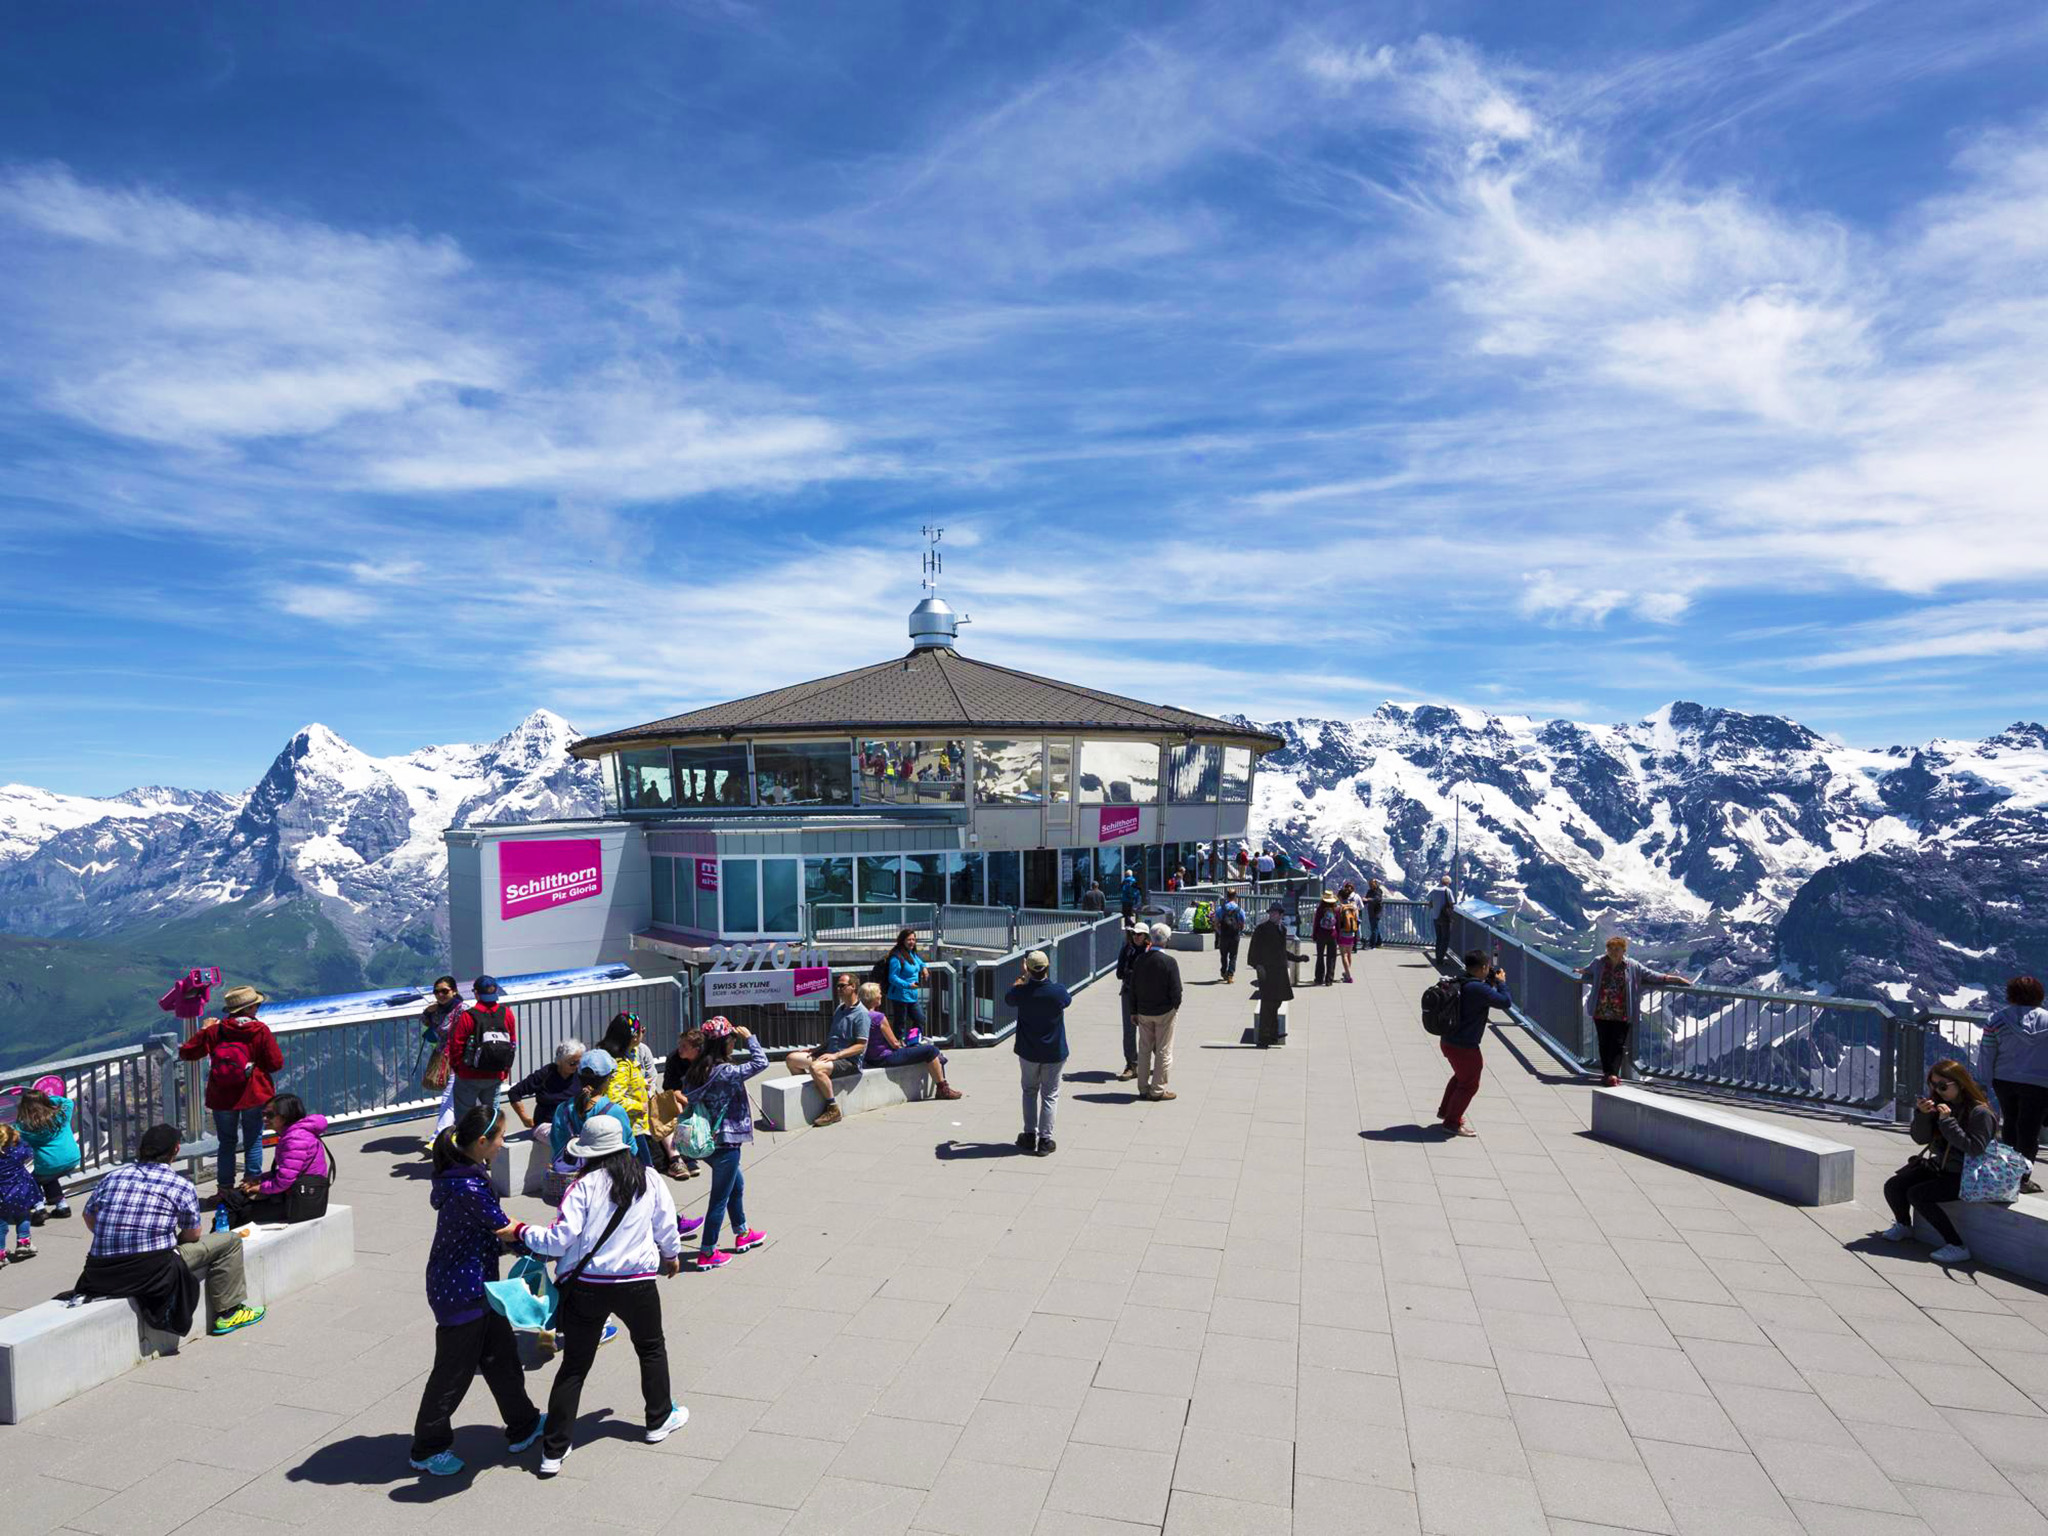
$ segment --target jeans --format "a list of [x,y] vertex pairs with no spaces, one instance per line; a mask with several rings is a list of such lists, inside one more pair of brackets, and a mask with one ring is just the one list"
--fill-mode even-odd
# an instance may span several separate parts
[[1227,981],[1233,978],[1237,969],[1241,931],[1224,932],[1218,929],[1216,939],[1221,978]]
[[1884,1197],[1896,1220],[1910,1229],[1916,1214],[1926,1221],[1948,1244],[1961,1246],[1961,1238],[1950,1218],[1941,1208],[1941,1203],[1960,1199],[1960,1170],[1942,1173],[1917,1158],[1903,1167],[1883,1185]]
[[1594,1020],[1598,1041],[1599,1056],[1603,1075],[1621,1077],[1629,1060],[1629,1038],[1632,1028],[1627,1020],[1597,1019]]
[[662,1425],[674,1407],[663,1330],[661,1302],[654,1279],[612,1283],[576,1280],[561,1289],[556,1323],[563,1336],[563,1350],[549,1397],[543,1455],[557,1459],[569,1450],[583,1385],[594,1360],[607,1318],[616,1316],[627,1331],[639,1360],[646,1428]]
[[744,1176],[741,1167],[741,1146],[721,1146],[707,1159],[711,1180],[708,1200],[699,1237],[702,1251],[708,1253],[716,1248],[723,1224],[728,1215],[736,1235],[747,1231],[743,1204]]
[[884,1011],[899,1038],[903,1038],[907,1028],[916,1027],[922,1032],[927,1028],[926,1019],[920,1002],[914,999],[888,999],[885,1004]]
[[29,1244],[33,1241],[31,1236],[33,1223],[30,1217],[24,1216],[11,1222],[15,1229],[15,1236],[18,1244]]
[[1055,1119],[1064,1062],[1037,1062],[1019,1058],[1022,1098],[1023,1130],[1025,1134],[1047,1140],[1053,1139]]
[[1373,948],[1381,947],[1381,932],[1382,912],[1369,908],[1367,913],[1369,928],[1368,947]]
[[1164,1090],[1168,1083],[1172,1062],[1172,1038],[1177,1009],[1160,1015],[1133,1014],[1138,1041],[1137,1076],[1138,1091],[1143,1094]]
[[914,1045],[906,1045],[892,1051],[884,1051],[872,1065],[885,1068],[920,1064],[942,1059],[940,1048],[929,1042],[921,1042]]
[[217,1190],[224,1191],[236,1185],[236,1155],[238,1140],[245,1149],[243,1156],[246,1178],[259,1178],[263,1171],[263,1131],[264,1109],[260,1106],[252,1109],[213,1111],[218,1141],[216,1168]]
[[1127,993],[1120,997],[1122,1024],[1122,1045],[1125,1065],[1135,1067],[1138,1052],[1137,1029],[1129,998]]
[[482,1104],[487,1109],[495,1109],[503,1079],[496,1078],[474,1079],[453,1077],[450,1084],[451,1123],[458,1123],[475,1105]]
[[508,1443],[515,1443],[531,1433],[540,1415],[527,1393],[515,1335],[507,1319],[489,1310],[481,1317],[466,1323],[436,1327],[434,1360],[416,1417],[410,1455],[413,1460],[426,1460],[453,1446],[452,1418],[478,1373],[482,1374],[498,1406]]
[[1461,1047],[1440,1041],[1441,1052],[1452,1067],[1452,1076],[1439,1103],[1438,1120],[1448,1126],[1463,1126],[1465,1112],[1477,1092],[1483,1069],[1483,1053],[1478,1047]]
[[1999,1105],[2003,1127],[2003,1140],[2031,1161],[2038,1161],[2044,1116],[2048,1114],[2048,1086],[2009,1080],[1994,1080],[1992,1085]]

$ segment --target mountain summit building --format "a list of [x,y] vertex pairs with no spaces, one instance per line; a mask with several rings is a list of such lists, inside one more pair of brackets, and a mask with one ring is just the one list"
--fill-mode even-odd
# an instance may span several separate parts
[[1256,764],[1282,738],[1229,721],[1028,674],[960,655],[954,611],[930,591],[909,617],[910,652],[892,660],[580,740],[571,755],[602,764],[606,815],[594,821],[478,826],[448,832],[452,947],[457,973],[521,973],[662,955],[688,960],[710,942],[833,937],[834,930],[928,925],[936,905],[1075,908],[1095,880],[1112,896],[1128,867],[1152,890],[1203,846],[1245,837]]

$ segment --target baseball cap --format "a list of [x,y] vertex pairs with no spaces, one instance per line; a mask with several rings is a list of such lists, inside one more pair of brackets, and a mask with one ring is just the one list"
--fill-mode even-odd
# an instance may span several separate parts
[[581,1060],[580,1069],[596,1078],[610,1077],[616,1069],[616,1062],[610,1053],[600,1048],[594,1048],[585,1052]]
[[1038,950],[1033,950],[1026,955],[1024,962],[1025,969],[1039,975],[1044,975],[1049,969],[1049,958],[1045,952]]
[[493,976],[485,975],[476,978],[473,987],[473,996],[480,1000],[494,999],[500,995],[502,990],[497,980]]

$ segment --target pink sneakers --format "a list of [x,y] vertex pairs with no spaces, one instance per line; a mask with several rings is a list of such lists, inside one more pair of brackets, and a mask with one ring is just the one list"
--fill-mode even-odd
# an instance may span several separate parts
[[689,1267],[699,1272],[707,1272],[723,1266],[731,1262],[731,1255],[722,1251],[713,1250],[700,1252],[689,1262]]
[[731,1249],[734,1254],[743,1253],[760,1246],[765,1242],[765,1233],[757,1229],[749,1229],[734,1238]]
[[679,1235],[686,1237],[696,1232],[703,1224],[703,1218],[679,1215],[677,1224]]

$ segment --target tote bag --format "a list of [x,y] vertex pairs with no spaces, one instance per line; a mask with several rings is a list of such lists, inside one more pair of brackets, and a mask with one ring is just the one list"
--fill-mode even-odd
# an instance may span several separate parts
[[559,1285],[572,1281],[615,1234],[629,1207],[615,1204],[612,1216],[596,1243],[568,1274],[561,1276],[559,1282],[551,1280],[545,1259],[529,1255],[517,1259],[505,1280],[485,1282],[486,1305],[505,1317],[515,1330],[545,1331],[551,1329],[559,1301]]
[[2030,1169],[2030,1161],[2001,1141],[1993,1139],[1982,1154],[1966,1156],[1961,1177],[1960,1197],[1963,1202],[2010,1204],[2017,1200],[2021,1181]]
[[716,1132],[725,1117],[725,1111],[721,1112],[716,1122],[711,1121],[698,1106],[693,1106],[690,1113],[678,1123],[675,1140],[676,1151],[683,1157],[694,1160],[707,1160],[717,1149]]

